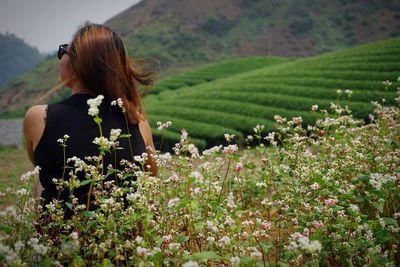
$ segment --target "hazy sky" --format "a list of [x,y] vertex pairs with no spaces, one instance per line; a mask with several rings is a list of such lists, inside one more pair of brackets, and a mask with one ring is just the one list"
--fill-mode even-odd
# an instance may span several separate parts
[[59,44],[69,42],[73,34],[79,26],[87,20],[97,23],[103,23],[110,18],[141,1],[139,0],[37,0],[0,0],[0,32],[4,33],[7,31],[14,34],[23,39],[29,44],[38,48],[40,52],[51,52],[57,50]]

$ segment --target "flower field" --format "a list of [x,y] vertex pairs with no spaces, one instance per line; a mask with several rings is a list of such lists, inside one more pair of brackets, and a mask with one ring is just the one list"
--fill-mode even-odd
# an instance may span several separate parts
[[[301,116],[304,122],[310,124],[319,118],[317,114],[310,112],[310,105],[317,103],[322,109],[328,109],[339,99],[343,106],[348,106],[356,118],[366,118],[373,109],[372,101],[385,98],[387,104],[394,104],[396,88],[400,84],[397,78],[400,71],[400,39],[396,38],[312,57],[294,60],[287,60],[275,58],[255,59],[243,59],[242,68],[235,68],[241,61],[237,59],[230,70],[228,62],[216,63],[208,68],[204,67],[198,70],[185,73],[160,81],[145,99],[149,119],[153,122],[169,120],[176,122],[163,137],[163,143],[168,147],[179,141],[179,132],[183,128],[189,131],[196,144],[201,148],[210,147],[223,142],[223,132],[236,133],[239,143],[243,143],[244,138],[251,132],[252,127],[258,123],[265,125],[268,131],[274,128],[273,115],[278,114],[287,117]],[[160,146],[161,135],[156,132],[156,140]],[[341,90],[342,94],[338,95],[336,90]]]
[[[156,152],[155,157],[160,173],[155,177],[142,170],[149,155],[135,156],[136,164],[124,161],[125,170],[116,170],[109,166],[103,173],[102,157],[117,148],[117,138],[124,138],[119,130],[112,130],[109,137],[103,136],[94,140],[100,149],[99,155],[84,160],[75,158],[66,160],[73,163],[69,180],[54,179],[61,190],[70,190],[69,202],[63,203],[57,201],[39,208],[41,215],[35,212],[35,201],[31,196],[32,179],[37,175],[38,168],[22,176],[23,185],[19,188],[12,188],[0,193],[1,198],[13,204],[0,211],[0,264],[7,266],[125,266],[252,266],[398,266],[400,262],[400,115],[398,95],[392,106],[374,102],[375,109],[368,125],[355,118],[337,102],[331,111],[320,109],[316,103],[310,108],[321,117],[312,125],[305,126],[301,117],[288,118],[274,115],[274,131],[267,131],[267,126],[257,124],[247,138],[255,147],[247,149],[236,145],[237,137],[231,133],[222,134],[225,142],[201,152],[191,141],[190,134],[182,129],[179,142],[173,147],[174,155]],[[89,210],[73,196],[74,189],[89,184],[93,190],[95,208]],[[101,127],[96,110],[102,99],[98,98],[90,102],[89,113]],[[160,135],[166,132],[172,123],[159,123]],[[74,216],[64,219],[64,209],[71,209]],[[68,135],[58,141],[64,147],[68,147]],[[77,172],[84,172],[86,180],[77,180]],[[134,174],[137,180],[124,180]]]

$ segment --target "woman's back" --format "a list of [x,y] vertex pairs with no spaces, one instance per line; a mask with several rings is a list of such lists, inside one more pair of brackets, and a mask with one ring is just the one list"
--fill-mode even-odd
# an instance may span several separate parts
[[[66,159],[76,157],[82,160],[90,156],[98,156],[100,152],[98,146],[92,142],[95,138],[100,136],[99,127],[88,113],[88,107],[87,100],[92,97],[88,94],[75,94],[67,99],[58,103],[48,105],[45,128],[42,136],[34,152],[35,164],[41,167],[40,176],[40,181],[44,189],[42,195],[45,204],[49,203],[53,198],[59,198],[55,183],[52,182],[53,178],[62,179]],[[118,139],[119,145],[122,149],[115,150],[110,153],[106,153],[103,166],[106,172],[108,164],[112,164],[114,168],[121,168],[119,162],[124,159],[134,162],[132,155],[140,155],[146,151],[146,147],[139,129],[138,125],[129,124],[129,130],[132,149],[127,138],[122,138]],[[111,129],[121,129],[121,134],[128,134],[125,116],[118,106],[111,106],[110,100],[104,99],[99,108],[100,110],[99,115],[102,120],[102,131],[104,136],[109,138]],[[86,194],[88,193],[88,186],[77,189],[74,193],[81,203],[85,203]],[[65,148],[56,140],[63,139],[64,135],[69,135]],[[60,196],[60,200],[66,201],[68,194],[65,189]],[[67,168],[64,178],[67,178],[69,170]]]

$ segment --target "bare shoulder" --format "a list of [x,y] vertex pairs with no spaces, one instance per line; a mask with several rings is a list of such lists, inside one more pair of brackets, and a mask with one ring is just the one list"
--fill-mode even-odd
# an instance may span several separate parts
[[35,105],[28,109],[25,115],[24,122],[29,122],[34,121],[38,119],[43,119],[47,106],[48,105]]

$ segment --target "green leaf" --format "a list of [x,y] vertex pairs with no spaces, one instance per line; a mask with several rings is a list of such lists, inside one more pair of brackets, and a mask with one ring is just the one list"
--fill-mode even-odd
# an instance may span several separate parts
[[90,180],[85,180],[80,182],[80,186],[84,186],[91,183],[93,180],[94,179],[88,179]]
[[71,210],[73,210],[73,208],[72,203],[68,202],[65,203],[67,207]]
[[81,214],[82,215],[86,217],[92,218],[90,217],[95,217],[95,213],[92,211],[82,211]]
[[49,267],[53,266],[52,260],[50,259],[46,259],[41,262],[40,263],[38,266],[39,267]]
[[373,202],[371,203],[373,207],[377,209],[378,211],[382,213],[384,209],[384,202]]
[[130,134],[123,134],[119,135],[119,138],[128,138],[132,135]]
[[387,217],[383,218],[383,220],[384,221],[386,225],[392,225],[396,227],[398,227],[398,224],[396,220],[392,218],[388,218]]
[[188,241],[189,239],[189,237],[184,235],[180,235],[177,239],[178,242],[182,244],[184,242]]
[[11,233],[13,228],[12,228],[9,226],[2,224],[0,224],[0,232],[3,232],[9,234]]
[[367,175],[359,175],[357,178],[362,181],[368,182],[370,179],[371,178]]

